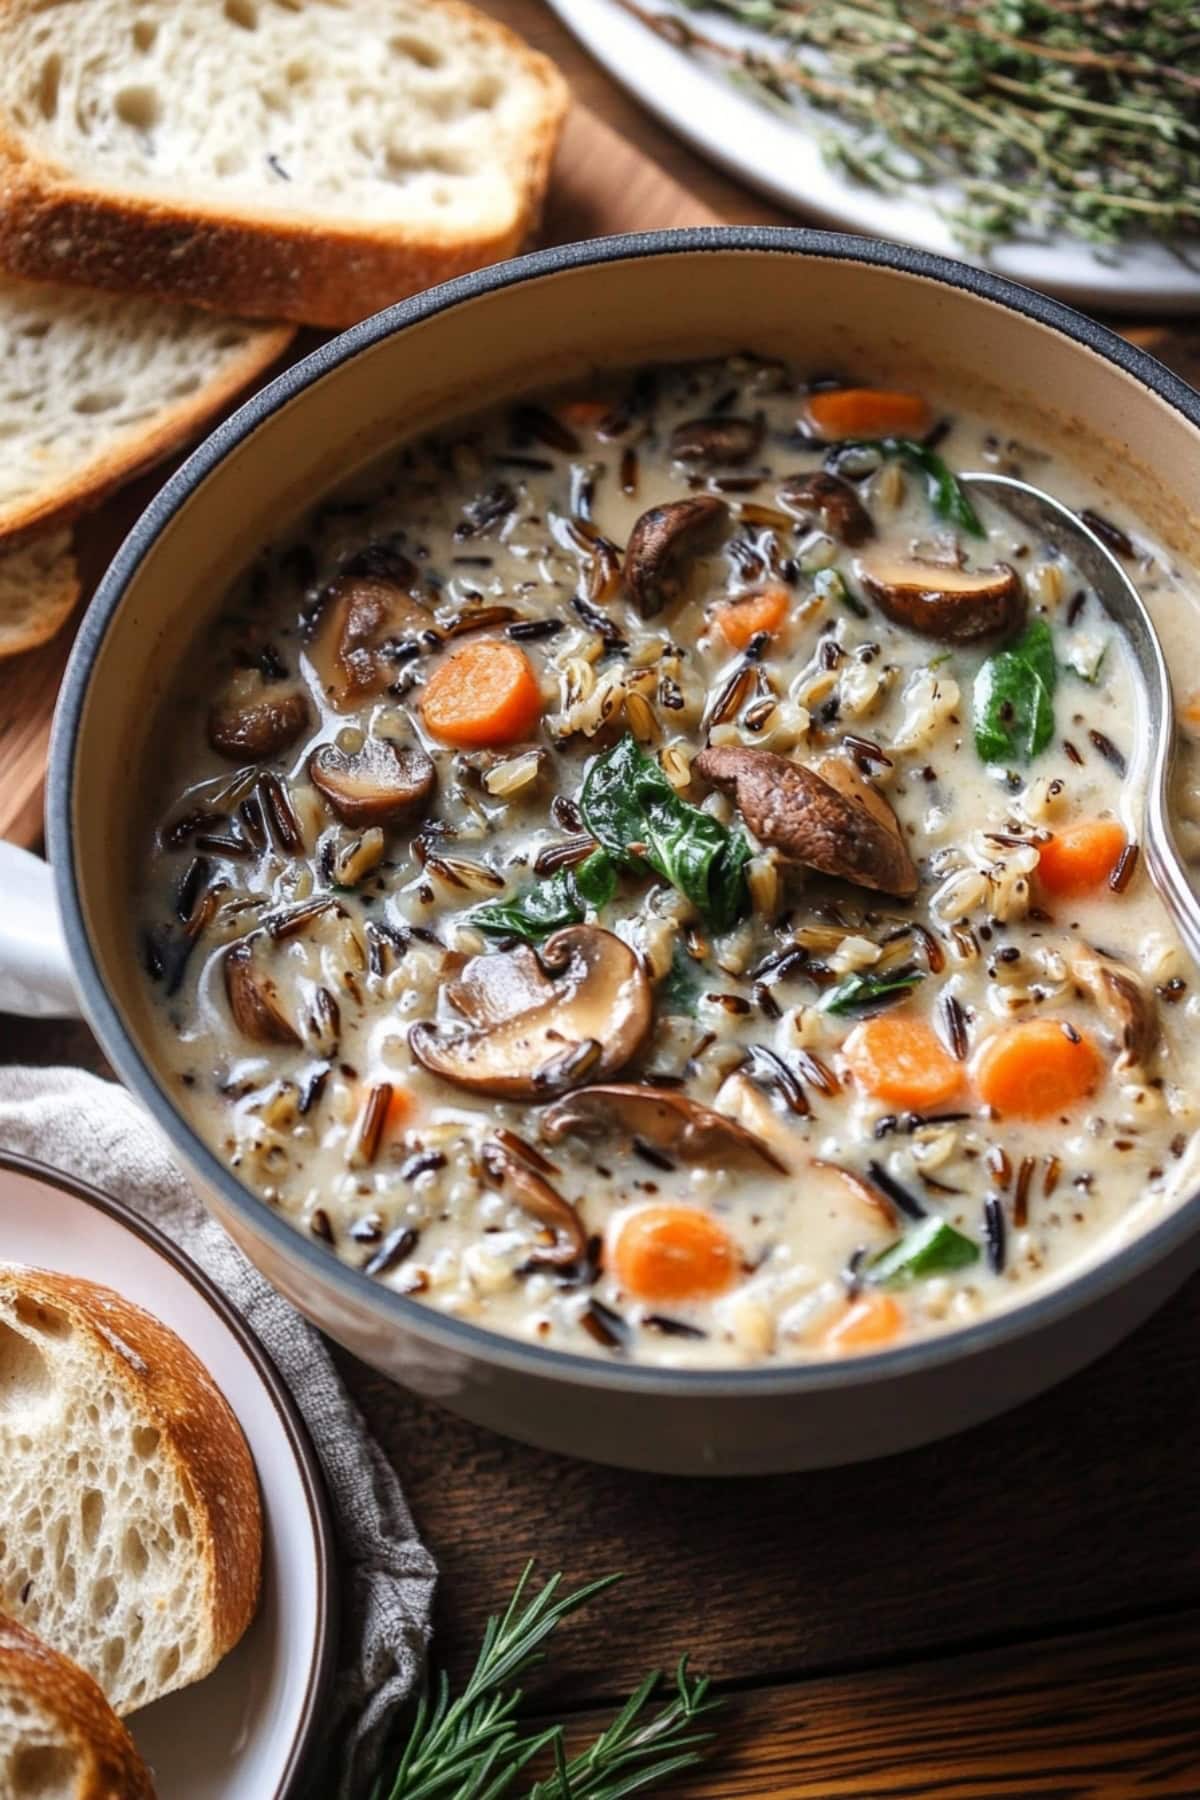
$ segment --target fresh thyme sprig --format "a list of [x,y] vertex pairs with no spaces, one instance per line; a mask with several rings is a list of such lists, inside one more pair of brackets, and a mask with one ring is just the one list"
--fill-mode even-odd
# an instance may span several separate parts
[[946,179],[956,183],[963,198],[947,214],[961,242],[977,250],[1019,233],[1061,231],[1107,247],[1134,232],[1184,239],[1200,234],[1200,36],[1193,0],[943,0],[678,0],[687,13],[718,12],[765,33],[762,49],[741,49],[700,32],[678,11],[621,0],[619,4],[677,46],[727,65],[734,78],[775,108],[792,109],[797,101],[836,115],[857,130],[820,136],[828,160],[887,192]]
[[524,1696],[519,1681],[545,1661],[547,1641],[561,1622],[621,1578],[613,1575],[560,1597],[561,1574],[554,1574],[532,1598],[526,1597],[534,1564],[528,1563],[503,1614],[489,1618],[476,1664],[460,1696],[452,1698],[447,1675],[440,1673],[432,1696],[423,1696],[395,1773],[377,1783],[371,1800],[496,1800],[511,1793],[519,1776],[539,1755],[552,1754],[555,1770],[525,1790],[524,1800],[623,1800],[697,1764],[713,1734],[694,1725],[720,1703],[710,1696],[708,1680],[688,1677],[686,1656],[677,1665],[674,1696],[647,1717],[647,1710],[661,1680],[657,1673],[648,1674],[605,1730],[582,1753],[567,1757],[564,1728],[556,1724],[526,1734],[518,1717]]

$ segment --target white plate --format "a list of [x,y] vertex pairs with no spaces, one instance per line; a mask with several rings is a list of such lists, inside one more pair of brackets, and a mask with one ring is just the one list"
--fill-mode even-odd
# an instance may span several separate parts
[[0,1156],[0,1258],[104,1282],[169,1325],[196,1353],[232,1405],[254,1457],[264,1501],[266,1554],[262,1603],[246,1636],[210,1677],[130,1716],[127,1722],[163,1800],[285,1800],[311,1778],[335,1643],[333,1539],[317,1465],[303,1425],[273,1365],[218,1291],[165,1238],[108,1197],[20,1158]]
[[[739,91],[718,72],[662,39],[613,0],[549,0],[554,9],[604,67],[652,111],[703,154],[783,204],[823,224],[906,243],[988,267],[1005,276],[1088,308],[1177,314],[1200,308],[1200,244],[1190,248],[1191,266],[1164,244],[1132,241],[1110,260],[1079,241],[1060,236],[1050,241],[1017,240],[997,248],[985,261],[964,251],[934,205],[951,190],[924,189],[911,198],[883,194],[827,166],[815,137],[806,134],[800,108],[793,122]],[[705,35],[745,44],[756,41],[750,32],[707,13],[701,22]],[[649,10],[669,10],[648,0]]]

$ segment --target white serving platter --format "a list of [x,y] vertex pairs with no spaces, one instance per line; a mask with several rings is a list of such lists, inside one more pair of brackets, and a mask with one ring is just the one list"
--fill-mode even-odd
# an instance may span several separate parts
[[293,1800],[314,1774],[336,1639],[333,1535],[316,1459],[299,1415],[274,1366],[219,1292],[163,1237],[114,1199],[20,1158],[0,1155],[0,1259],[100,1281],[157,1316],[183,1339],[207,1367],[239,1419],[257,1468],[264,1504],[266,1553],[261,1607],[242,1641],[208,1678],[129,1716],[127,1723],[163,1800]]
[[[952,197],[952,189],[922,188],[902,197],[881,193],[827,165],[815,136],[805,133],[802,110],[786,118],[738,89],[721,73],[663,39],[612,0],[550,0],[551,6],[597,60],[645,106],[705,156],[811,222],[905,243],[990,268],[1002,275],[1096,312],[1175,314],[1200,310],[1200,242],[1184,252],[1150,240],[1132,241],[1112,255],[1062,235],[1046,242],[1024,238],[998,247],[984,260],[965,251],[936,207]],[[746,45],[756,42],[753,34],[716,14],[692,16],[707,36]],[[669,12],[668,0],[647,0],[647,10]]]

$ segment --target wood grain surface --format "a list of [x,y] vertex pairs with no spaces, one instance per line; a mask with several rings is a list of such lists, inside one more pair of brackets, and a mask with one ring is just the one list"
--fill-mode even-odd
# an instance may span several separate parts
[[[538,1704],[575,1714],[581,1731],[648,1666],[670,1665],[685,1648],[728,1697],[719,1753],[700,1775],[670,1790],[687,1800],[1131,1800],[1200,1795],[1200,1329],[1200,1281],[1194,1282],[1124,1346],[1070,1382],[991,1425],[945,1443],[862,1468],[733,1483],[644,1477],[568,1461],[506,1442],[422,1403],[338,1352],[348,1382],[402,1476],[419,1525],[440,1561],[437,1653],[460,1674],[471,1660],[482,1624],[530,1554],[574,1583],[621,1568],[627,1581],[564,1628],[552,1675],[538,1685]],[[567,134],[546,228],[555,239],[627,228],[627,200],[646,225],[778,218],[770,208],[702,164],[649,120],[582,55],[538,0],[493,0],[492,9],[558,59],[597,122],[576,117]],[[0,1057],[104,1065],[81,1025],[0,1023]],[[1200,374],[1200,329],[1122,326],[1192,378]],[[596,188],[595,159],[612,179]]]

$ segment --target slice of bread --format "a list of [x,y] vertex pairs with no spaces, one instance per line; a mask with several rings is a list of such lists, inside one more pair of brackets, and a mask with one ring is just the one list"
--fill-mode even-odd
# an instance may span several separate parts
[[0,1608],[87,1670],[122,1715],[204,1676],[241,1637],[257,1606],[262,1545],[261,1509],[253,1461],[234,1415],[196,1356],[170,1329],[106,1288],[58,1274],[22,1268],[0,1268]]
[[77,0],[47,7],[44,0],[4,0],[0,7],[0,264],[18,273],[182,300],[240,314],[342,327],[418,290],[519,249],[539,215],[568,95],[556,68],[501,25],[459,0]]
[[127,1731],[89,1675],[13,1621],[0,1615],[0,1795],[5,1800],[155,1800],[153,1782]]
[[38,646],[53,637],[68,618],[79,597],[80,588],[69,532],[64,531],[9,552],[0,551],[0,661]]
[[[295,332],[288,326],[267,327],[176,305],[0,276],[0,550],[64,522],[190,437],[283,353]],[[6,10],[0,0],[0,41]]]

